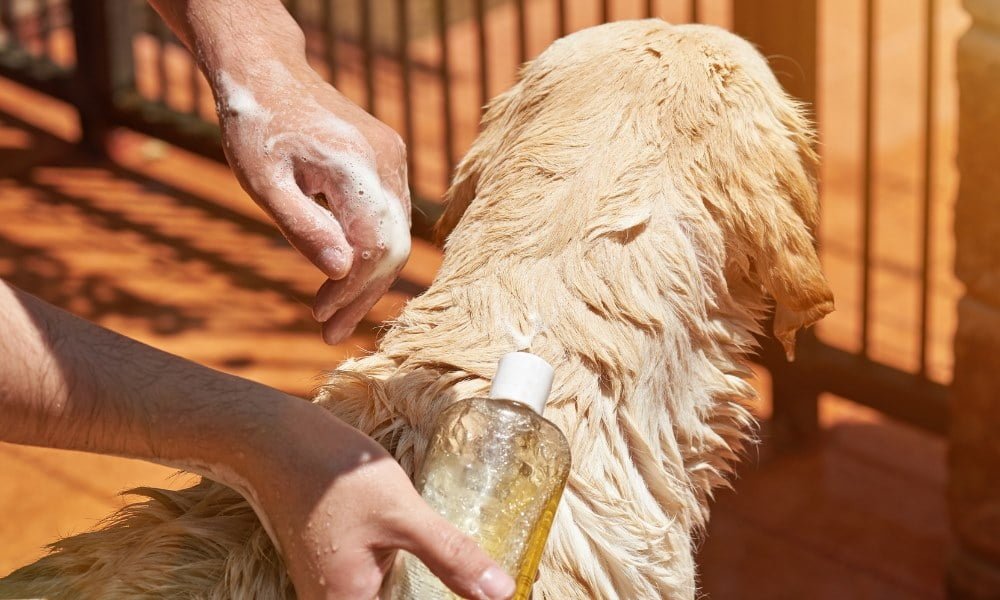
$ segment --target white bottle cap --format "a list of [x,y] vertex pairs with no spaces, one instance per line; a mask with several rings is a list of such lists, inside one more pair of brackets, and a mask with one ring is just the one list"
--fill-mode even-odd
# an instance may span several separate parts
[[537,413],[542,414],[551,389],[554,371],[552,366],[539,356],[526,352],[512,352],[501,357],[490,391],[490,398],[511,400],[527,405]]

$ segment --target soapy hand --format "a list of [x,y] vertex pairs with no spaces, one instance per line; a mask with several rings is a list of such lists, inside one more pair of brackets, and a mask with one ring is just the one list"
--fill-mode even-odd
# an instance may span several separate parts
[[271,217],[291,244],[328,277],[316,295],[312,315],[323,324],[323,337],[331,345],[347,337],[371,307],[388,290],[410,253],[410,208],[404,144],[393,130],[353,104],[303,63],[291,66],[285,61],[259,64],[253,75],[220,71],[213,77],[225,153],[242,186]]
[[294,408],[281,419],[296,438],[267,439],[246,475],[255,507],[280,549],[300,598],[374,599],[398,547],[412,553],[457,594],[478,600],[499,600],[511,597],[516,585],[476,544],[422,501],[403,470],[383,448],[369,438],[342,423],[318,406],[299,401],[288,405]]

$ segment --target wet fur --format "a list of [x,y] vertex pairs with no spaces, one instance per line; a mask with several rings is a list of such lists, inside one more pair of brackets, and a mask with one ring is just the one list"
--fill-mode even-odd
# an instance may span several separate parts
[[[693,543],[706,522],[712,489],[723,484],[754,426],[745,406],[754,397],[744,360],[767,308],[776,307],[775,334],[791,352],[795,331],[832,311],[832,299],[812,244],[818,215],[810,127],[799,105],[782,91],[762,57],[746,42],[718,28],[648,20],[615,23],[585,30],[558,41],[524,69],[517,85],[490,103],[480,136],[459,166],[438,228],[446,248],[443,266],[429,290],[410,302],[371,356],[345,362],[330,377],[315,401],[382,442],[410,472],[419,463],[436,413],[451,402],[484,392],[499,355],[526,346],[556,366],[556,381],[546,416],[561,427],[571,442],[574,468],[545,553],[535,599],[646,598],[692,599],[697,595]],[[55,542],[52,554],[0,581],[0,596],[82,597],[285,598],[294,594],[280,559],[248,506],[237,493],[208,480],[183,491],[137,490],[149,499],[126,508],[98,530]]]

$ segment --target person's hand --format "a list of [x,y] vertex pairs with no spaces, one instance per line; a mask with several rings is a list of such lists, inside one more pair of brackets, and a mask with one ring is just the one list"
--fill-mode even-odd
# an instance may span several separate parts
[[276,60],[258,65],[252,76],[222,71],[213,77],[225,153],[242,186],[273,219],[292,245],[329,277],[316,294],[312,314],[323,326],[323,338],[330,344],[346,338],[371,307],[388,290],[410,253],[410,208],[404,143],[393,130],[349,101],[302,62]]
[[514,593],[514,582],[472,541],[422,501],[401,467],[373,440],[339,420],[322,407],[246,379],[222,373],[150,347],[70,315],[0,280],[0,383],[0,441],[146,459],[199,473],[235,489],[249,502],[281,554],[300,598],[372,599],[397,549],[405,549],[418,557],[456,593],[475,599],[503,599]]
[[317,405],[296,401],[267,430],[293,432],[295,437],[267,438],[251,457],[243,474],[252,490],[243,492],[254,504],[272,539],[276,540],[300,598],[374,599],[398,549],[403,549],[418,557],[452,590],[463,597],[487,600],[510,598],[516,584],[469,538],[430,508],[417,493],[402,469],[379,444],[339,421]]

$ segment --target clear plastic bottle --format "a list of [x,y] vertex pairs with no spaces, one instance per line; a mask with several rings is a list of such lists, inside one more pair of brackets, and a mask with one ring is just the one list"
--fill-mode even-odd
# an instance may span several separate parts
[[[417,489],[430,505],[478,543],[517,583],[516,599],[528,599],[544,547],[570,468],[569,446],[562,432],[552,423],[541,417],[551,386],[553,372],[551,366],[537,355],[516,351],[501,358],[488,398],[474,398],[458,402],[441,413],[416,482]],[[415,557],[402,552],[384,596],[388,600],[430,600],[458,598]]]

